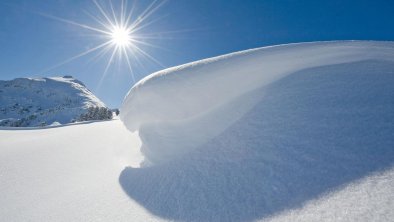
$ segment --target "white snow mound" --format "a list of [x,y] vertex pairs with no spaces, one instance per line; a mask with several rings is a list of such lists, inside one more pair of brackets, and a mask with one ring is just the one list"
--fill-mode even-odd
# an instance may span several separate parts
[[[151,164],[165,162],[191,151],[217,136],[228,128],[264,99],[264,89],[285,77],[303,70],[320,67],[326,67],[337,64],[349,64],[362,61],[385,61],[393,70],[394,52],[394,43],[390,42],[360,41],[343,41],[341,42],[324,42],[293,44],[259,48],[234,53],[207,59],[159,71],[148,76],[133,86],[124,100],[121,110],[121,119],[129,130],[134,131],[138,130],[143,144],[141,149],[145,156],[146,162]],[[312,73],[306,79],[313,77]]]

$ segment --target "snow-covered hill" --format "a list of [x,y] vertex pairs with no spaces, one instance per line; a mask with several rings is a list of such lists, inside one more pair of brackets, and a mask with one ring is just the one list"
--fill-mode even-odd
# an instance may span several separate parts
[[102,102],[87,89],[83,83],[69,76],[62,77],[40,78],[19,78],[8,81],[0,81],[0,126],[41,126],[54,124],[63,124],[73,122],[80,120],[84,120],[81,115],[87,113],[89,107],[98,107],[107,110],[103,102]]

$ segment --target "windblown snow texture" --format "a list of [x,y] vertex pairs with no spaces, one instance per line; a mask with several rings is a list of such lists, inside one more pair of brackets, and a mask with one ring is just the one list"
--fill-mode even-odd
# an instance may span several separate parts
[[[148,162],[157,163],[164,162],[196,148],[223,132],[253,108],[257,103],[264,102],[265,91],[275,83],[292,74],[308,69],[340,64],[352,64],[362,61],[386,61],[385,64],[373,66],[379,68],[383,66],[392,71],[391,61],[393,63],[393,43],[381,42],[366,42],[348,41],[346,42],[329,42],[296,44],[268,47],[244,51],[199,61],[157,72],[147,77],[135,85],[127,95],[121,109],[121,119],[129,130],[134,131],[138,130],[143,141],[143,151]],[[362,69],[357,71],[348,70],[353,74],[355,79],[343,79],[344,83],[338,87],[347,87],[345,83],[350,83],[361,78],[375,77],[381,75],[372,70],[365,74]],[[342,98],[338,96],[345,89],[341,88],[333,88],[331,94],[335,102],[341,103]],[[323,78],[329,78],[336,74],[334,69],[331,74],[323,75],[321,83],[317,81],[315,84],[324,83]],[[312,105],[319,106],[324,105],[324,100],[318,100]],[[304,77],[305,81],[316,76],[317,74]],[[323,115],[331,110],[322,110]],[[354,87],[366,89],[363,85]],[[372,93],[369,97],[375,97]],[[320,96],[320,92],[316,97]]]
[[[284,220],[337,221],[343,219],[347,221],[391,221],[394,215],[389,209],[394,207],[393,195],[394,133],[394,42],[375,42],[345,41],[283,45],[250,50],[204,60],[165,70],[152,74],[135,85],[126,97],[121,109],[121,119],[129,130],[138,131],[142,142],[141,150],[145,157],[146,168],[126,168],[118,178],[126,193],[155,215],[172,220],[191,221],[247,221],[275,219],[275,215],[282,215],[279,219]],[[376,197],[365,197],[366,193],[377,193],[371,184],[375,179],[383,191]],[[331,205],[330,201],[346,207],[346,211]],[[355,198],[347,199],[351,193],[359,194]]]

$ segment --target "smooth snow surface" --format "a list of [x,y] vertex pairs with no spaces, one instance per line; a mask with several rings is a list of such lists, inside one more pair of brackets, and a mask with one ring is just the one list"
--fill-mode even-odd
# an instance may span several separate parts
[[149,76],[134,86],[126,97],[121,109],[121,119],[129,130],[138,131],[142,142],[141,150],[145,158],[146,168],[127,168],[121,174],[120,183],[131,199],[135,200],[155,215],[172,220],[189,221],[251,221],[255,220],[308,221],[393,221],[394,107],[394,42],[376,42],[344,41],[284,45],[250,50],[204,60],[164,70]]
[[99,122],[46,129],[24,130],[0,130],[0,221],[68,221],[155,221],[159,220],[125,195],[118,181],[119,174],[124,167],[129,165],[137,166],[141,158],[138,150],[140,145],[138,137],[126,130],[119,120]]

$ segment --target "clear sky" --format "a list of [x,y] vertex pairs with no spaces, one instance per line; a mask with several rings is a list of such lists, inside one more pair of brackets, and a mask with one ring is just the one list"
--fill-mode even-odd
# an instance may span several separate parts
[[[227,53],[269,45],[298,42],[329,40],[394,40],[394,1],[389,0],[359,1],[333,0],[329,1],[284,0],[168,0],[144,22],[147,26],[138,31],[142,41],[155,46],[155,48],[142,43],[139,47],[154,58],[157,62],[141,54],[129,59],[136,81],[153,72],[161,69]],[[111,56],[111,50],[99,58],[99,52],[91,53],[54,68],[70,58],[105,42],[97,32],[55,19],[52,16],[100,28],[100,24],[87,14],[102,16],[96,5],[91,0],[1,0],[0,5],[0,79],[11,79],[19,77],[30,77],[71,75],[82,81],[101,99],[111,107],[118,107],[129,89],[134,83],[125,59],[114,59],[104,76],[105,69]],[[147,0],[128,1],[129,9],[134,5],[133,21],[152,3]],[[120,0],[113,0],[115,16],[119,16]],[[108,1],[98,1],[106,12],[110,12]]]

